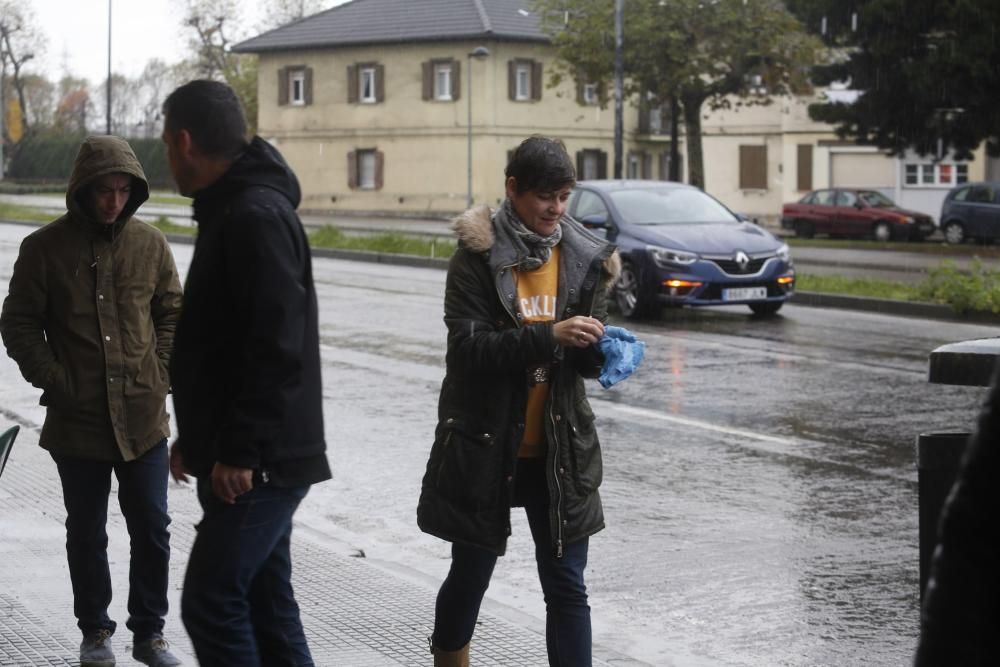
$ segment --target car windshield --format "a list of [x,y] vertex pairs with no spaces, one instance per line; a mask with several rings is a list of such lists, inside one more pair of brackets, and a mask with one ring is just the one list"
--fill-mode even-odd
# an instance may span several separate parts
[[871,207],[894,207],[895,203],[891,199],[879,192],[873,191],[868,191],[860,193],[860,197],[865,204]]
[[621,217],[622,222],[640,225],[728,223],[735,223],[739,220],[727,209],[713,198],[698,190],[682,188],[665,188],[661,189],[632,189],[613,191],[610,196]]

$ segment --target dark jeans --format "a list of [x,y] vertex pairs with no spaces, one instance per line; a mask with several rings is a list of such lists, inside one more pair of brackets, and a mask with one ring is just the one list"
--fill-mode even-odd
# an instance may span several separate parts
[[263,484],[238,497],[235,504],[225,504],[213,495],[209,478],[198,481],[198,496],[204,512],[190,556],[181,601],[182,620],[191,639],[200,664],[215,667],[257,667],[310,666],[314,664],[306,641],[291,583],[290,541],[293,515],[310,487],[281,488]]
[[67,556],[74,597],[74,611],[79,627],[85,635],[104,628],[114,633],[117,624],[109,618],[107,611],[113,596],[107,553],[108,540],[106,525],[112,470],[118,480],[118,501],[130,535],[131,555],[129,573],[128,620],[126,624],[139,642],[162,631],[168,607],[167,596],[169,560],[169,541],[167,501],[168,454],[166,439],[138,459],[128,462],[102,462],[53,456],[58,468],[66,510]]
[[[523,461],[518,462],[514,506],[524,506],[534,542],[537,567],[546,605],[546,640],[549,664],[554,667],[589,667],[591,663],[591,624],[584,575],[587,562],[588,540],[584,539],[564,546],[563,558],[555,558],[549,535],[548,506],[549,502],[542,461]],[[488,587],[497,558],[495,554],[476,547],[453,543],[450,571],[439,591],[436,603],[434,632],[432,640],[435,646],[447,651],[457,650],[470,641],[474,631],[482,599]]]

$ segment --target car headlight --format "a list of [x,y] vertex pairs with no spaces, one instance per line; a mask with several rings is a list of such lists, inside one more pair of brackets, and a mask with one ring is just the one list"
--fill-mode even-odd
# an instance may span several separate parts
[[655,263],[662,268],[668,268],[680,265],[691,265],[699,259],[698,255],[690,252],[655,246],[647,246],[647,250]]
[[902,223],[905,224],[913,224],[915,223],[915,219],[911,217],[908,216],[903,218]]
[[787,243],[783,243],[776,251],[776,257],[783,261],[788,262],[791,260],[790,249]]

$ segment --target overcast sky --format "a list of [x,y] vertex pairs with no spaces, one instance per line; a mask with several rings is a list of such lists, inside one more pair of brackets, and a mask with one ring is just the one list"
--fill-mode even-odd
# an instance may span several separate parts
[[[108,0],[25,0],[34,10],[37,25],[47,36],[46,53],[40,64],[49,78],[56,81],[67,70],[75,76],[83,76],[95,84],[105,80],[107,69],[108,22]],[[113,72],[131,76],[139,75],[148,59],[159,58],[171,64],[184,58],[188,38],[181,29],[182,3],[177,0],[112,0],[111,8],[112,50],[111,58]],[[240,24],[250,26],[256,25],[259,17],[258,5],[268,0],[242,0]],[[327,0],[327,5],[340,4],[347,0]]]

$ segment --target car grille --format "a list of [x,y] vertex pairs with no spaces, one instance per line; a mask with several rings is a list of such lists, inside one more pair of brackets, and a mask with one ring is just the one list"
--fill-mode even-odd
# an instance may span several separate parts
[[752,275],[760,272],[764,264],[771,257],[760,257],[751,259],[743,269],[733,258],[706,258],[714,263],[725,273],[731,275]]

